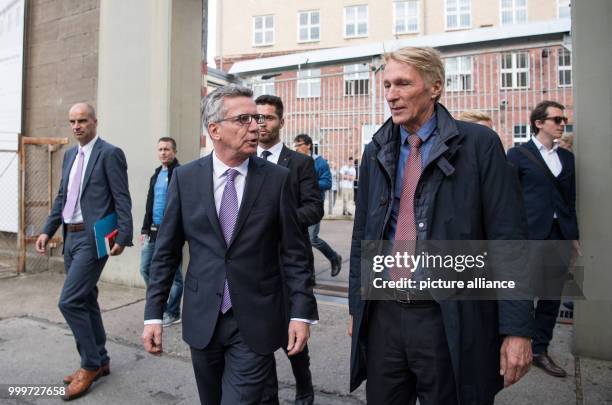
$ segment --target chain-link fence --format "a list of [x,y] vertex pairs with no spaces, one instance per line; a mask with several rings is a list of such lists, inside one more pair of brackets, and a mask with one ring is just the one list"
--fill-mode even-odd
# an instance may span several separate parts
[[57,234],[49,243],[49,255],[39,255],[35,249],[35,242],[50,212],[54,198],[59,187],[61,164],[61,160],[54,156],[62,146],[68,143],[68,138],[24,138],[22,140],[22,160],[21,164],[22,172],[21,203],[22,224],[21,228],[20,261],[19,271],[36,272],[45,271],[50,268],[54,259],[61,251],[61,235]]
[[18,253],[19,201],[19,193],[18,172],[19,165],[18,150],[0,150],[0,191],[0,232],[0,278],[14,275],[17,271],[19,258]]

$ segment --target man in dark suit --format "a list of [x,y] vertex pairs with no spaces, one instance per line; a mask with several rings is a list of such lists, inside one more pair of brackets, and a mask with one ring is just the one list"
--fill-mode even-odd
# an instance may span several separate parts
[[97,283],[108,257],[98,258],[94,233],[94,223],[113,212],[117,213],[118,233],[115,244],[110,252],[111,256],[120,255],[126,246],[132,246],[132,229],[131,202],[128,185],[126,160],[122,150],[106,142],[97,136],[97,120],[94,108],[86,103],[74,104],[69,113],[69,121],[74,135],[79,145],[66,151],[63,161],[60,187],[44,229],[35,244],[38,253],[45,254],[49,238],[54,235],[59,226],[63,224],[64,250],[64,260],[66,277],[59,301],[59,307],[73,333],[81,359],[81,367],[72,374],[63,378],[68,385],[64,399],[74,399],[86,393],[93,381],[110,373],[110,359],[105,347],[106,337],[97,298],[98,294]]
[[530,141],[507,152],[508,159],[516,169],[520,180],[529,229],[529,240],[563,240],[572,241],[572,247],[557,249],[563,245],[556,243],[543,244],[533,255],[535,260],[541,260],[541,265],[535,266],[542,274],[544,285],[540,285],[536,294],[543,298],[537,301],[535,313],[535,335],[532,343],[533,351],[533,364],[541,368],[552,376],[565,377],[567,373],[551,359],[547,351],[558,315],[563,284],[567,276],[568,264],[572,252],[581,255],[575,202],[576,194],[574,155],[569,151],[559,147],[556,142],[562,137],[567,119],[564,115],[564,106],[554,101],[542,101],[533,110],[530,117],[531,128],[534,135]]
[[[284,124],[283,112],[284,108],[282,101],[279,97],[271,95],[262,95],[255,100],[258,113],[264,116],[264,123],[260,125],[259,140],[257,155],[266,160],[288,168],[290,172],[290,182],[297,204],[298,223],[302,231],[311,272],[314,271],[312,247],[309,240],[308,227],[319,222],[323,216],[324,212],[322,201],[320,197],[317,178],[314,168],[314,161],[309,157],[289,149],[280,141],[280,131]],[[303,351],[295,355],[289,357],[296,382],[296,388],[295,405],[312,404],[314,400],[314,393],[309,365],[310,359],[307,345]],[[275,368],[268,385],[273,388],[277,386]]]
[[[176,169],[169,187],[166,211],[158,233],[155,251],[150,270],[150,278],[145,309],[145,325],[142,338],[146,351],[159,355],[162,351],[162,334],[161,319],[184,242],[188,241],[190,258],[185,280],[183,308],[183,338],[190,346],[194,370],[201,402],[207,404],[260,404],[264,391],[264,384],[274,365],[274,351],[284,345],[292,356],[302,350],[309,336],[309,325],[318,319],[315,299],[309,282],[310,268],[302,233],[298,224],[295,201],[291,188],[289,170],[256,157],[259,127],[264,118],[257,113],[251,90],[237,85],[226,85],[207,96],[202,120],[214,144],[214,151],[209,155]],[[283,292],[286,288],[290,306],[286,307]]]
[[531,361],[531,311],[529,301],[453,300],[438,298],[435,290],[406,288],[390,290],[387,299],[375,301],[362,294],[362,241],[371,240],[406,241],[433,240],[521,240],[527,236],[517,185],[509,171],[499,137],[490,129],[480,125],[455,121],[447,110],[438,102],[444,85],[444,65],[438,52],[430,48],[407,47],[384,55],[383,86],[391,117],[375,134],[363,153],[351,249],[349,288],[350,333],[352,337],[350,390],[354,390],[367,377],[366,394],[368,403],[390,405],[414,403],[418,397],[421,405],[492,404],[496,394],[503,386],[515,383],[527,372]]

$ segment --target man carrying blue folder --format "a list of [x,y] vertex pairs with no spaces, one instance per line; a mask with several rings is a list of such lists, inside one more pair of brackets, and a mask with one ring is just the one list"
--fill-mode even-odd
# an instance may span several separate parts
[[132,246],[132,229],[131,200],[128,187],[127,164],[123,151],[103,140],[96,135],[97,121],[94,108],[90,104],[78,103],[69,110],[69,122],[78,145],[66,151],[63,161],[60,187],[44,229],[35,244],[38,253],[45,254],[50,237],[54,235],[59,226],[63,224],[65,280],[59,301],[59,307],[73,333],[81,360],[79,368],[72,374],[63,378],[68,385],[64,399],[70,400],[84,395],[95,380],[110,373],[110,359],[105,347],[106,336],[97,299],[98,294],[97,283],[108,256],[98,257],[94,233],[94,223],[116,212],[118,233],[109,255],[113,256],[120,255],[126,246]]

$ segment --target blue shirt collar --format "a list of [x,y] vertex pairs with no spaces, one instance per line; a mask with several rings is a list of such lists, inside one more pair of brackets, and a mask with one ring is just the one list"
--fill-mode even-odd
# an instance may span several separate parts
[[[437,126],[437,117],[435,111],[430,119],[423,125],[421,127],[417,132],[417,137],[418,135],[421,139],[424,144],[434,132]],[[403,126],[400,126],[400,130],[401,144],[404,144],[410,134],[408,132]]]

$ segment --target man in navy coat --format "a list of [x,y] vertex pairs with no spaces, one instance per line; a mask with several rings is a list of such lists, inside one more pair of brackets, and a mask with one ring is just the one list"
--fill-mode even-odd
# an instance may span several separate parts
[[580,249],[576,210],[576,190],[574,156],[571,152],[558,146],[557,141],[562,137],[567,119],[564,113],[564,106],[554,101],[542,101],[533,110],[530,117],[531,128],[534,135],[530,141],[508,151],[508,159],[516,169],[520,180],[529,229],[529,240],[563,240],[572,241],[572,247],[558,243],[543,244],[533,256],[533,260],[541,260],[541,265],[534,266],[544,279],[536,294],[544,298],[537,301],[535,313],[535,332],[533,342],[533,364],[541,368],[552,376],[565,377],[567,373],[554,362],[548,354],[548,347],[551,340],[559,309],[564,280],[567,276],[568,264],[572,253],[581,254]]
[[438,101],[444,84],[444,65],[438,53],[430,48],[403,48],[385,55],[383,78],[385,97],[392,115],[374,135],[364,152],[360,169],[360,190],[357,201],[351,248],[349,294],[351,349],[351,391],[367,378],[366,393],[368,403],[390,405],[412,403],[418,398],[421,405],[491,405],[498,390],[518,381],[528,370],[531,360],[531,310],[529,301],[459,300],[434,299],[435,291],[395,290],[390,299],[374,301],[362,295],[362,242],[370,240],[520,240],[526,238],[526,226],[517,183],[508,167],[499,137],[490,129],[481,125],[456,121]]
[[78,145],[66,151],[63,161],[60,187],[44,229],[36,242],[36,250],[44,255],[50,237],[54,235],[59,226],[63,224],[64,250],[64,261],[66,276],[59,302],[59,307],[73,333],[81,359],[81,367],[72,374],[63,378],[68,385],[64,399],[74,399],[86,393],[93,381],[110,373],[110,358],[105,347],[106,336],[97,299],[98,294],[97,283],[108,257],[98,258],[94,233],[94,225],[97,221],[114,212],[117,216],[117,231],[116,242],[109,254],[113,256],[120,255],[126,246],[132,246],[132,228],[131,201],[128,185],[126,158],[122,150],[106,142],[97,136],[97,120],[94,108],[90,104],[78,103],[69,110],[69,121]]

